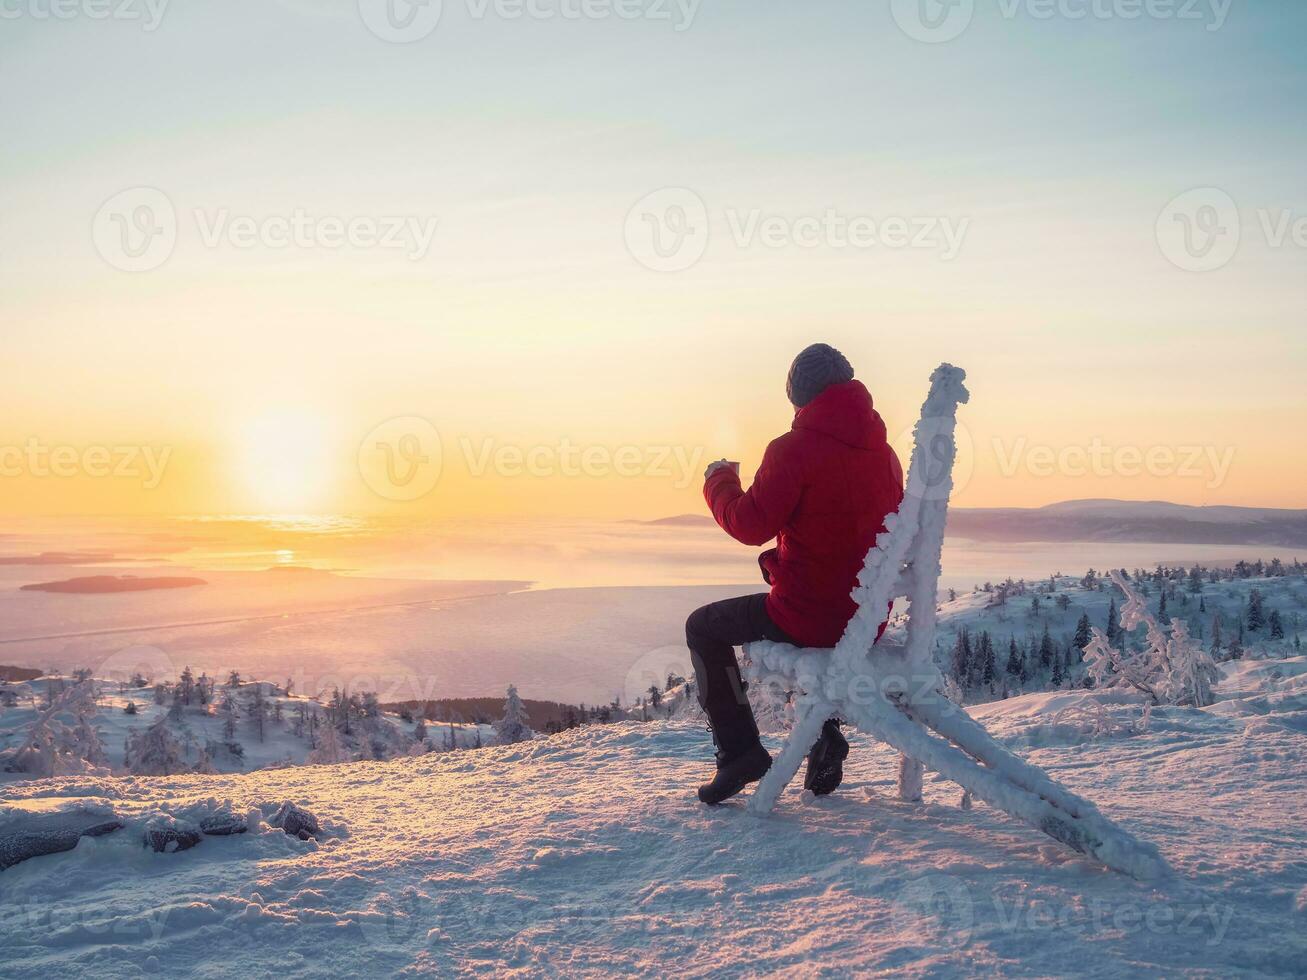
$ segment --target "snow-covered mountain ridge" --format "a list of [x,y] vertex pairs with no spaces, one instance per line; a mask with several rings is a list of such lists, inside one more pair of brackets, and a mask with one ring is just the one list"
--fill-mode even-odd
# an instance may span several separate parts
[[178,974],[425,975],[514,972],[520,975],[745,974],[1070,975],[1295,976],[1307,960],[1307,834],[1299,817],[1307,805],[1307,659],[1224,663],[1220,702],[1208,709],[1160,708],[1140,727],[1141,703],[1119,692],[1066,691],[1027,695],[971,709],[988,729],[1161,849],[1179,877],[1154,888],[1106,871],[982,805],[960,810],[956,786],[928,780],[923,807],[896,801],[894,754],[856,734],[845,784],[835,795],[806,805],[790,792],[770,819],[748,817],[740,800],[713,810],[695,803],[692,789],[711,763],[707,736],[693,723],[596,725],[521,744],[393,760],[164,778],[66,778],[10,785],[11,800],[102,799],[129,821],[215,797],[243,808],[291,800],[315,812],[325,828],[321,840],[298,841],[265,826],[172,855],[146,851],[128,831],[82,842],[70,853],[34,859],[2,873],[0,903],[7,976]]

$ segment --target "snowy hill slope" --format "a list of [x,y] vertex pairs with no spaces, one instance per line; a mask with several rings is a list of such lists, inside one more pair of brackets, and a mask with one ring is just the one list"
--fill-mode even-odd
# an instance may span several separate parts
[[[1299,976],[1307,956],[1307,744],[1307,660],[1225,664],[1227,697],[1209,710],[1157,708],[1141,733],[1140,704],[1115,693],[1063,692],[1027,695],[973,709],[993,731],[1162,850],[1180,878],[1154,888],[1102,869],[982,805],[959,810],[956,786],[927,781],[925,806],[907,806],[893,798],[895,757],[856,734],[846,784],[835,796],[807,805],[788,793],[771,819],[749,818],[740,801],[712,810],[695,803],[692,789],[709,764],[705,734],[691,723],[591,726],[530,743],[391,761],[270,770],[237,775],[49,780],[7,786],[9,799],[102,797],[130,824],[127,830],[0,872],[0,936],[6,976],[136,976],[143,970],[172,975],[452,974],[503,971],[526,975],[711,974],[891,972],[904,975]],[[318,814],[327,832],[321,841],[297,841],[267,826],[171,855],[142,850],[135,832],[149,809],[173,810],[207,797],[231,798],[238,808],[296,801]]]

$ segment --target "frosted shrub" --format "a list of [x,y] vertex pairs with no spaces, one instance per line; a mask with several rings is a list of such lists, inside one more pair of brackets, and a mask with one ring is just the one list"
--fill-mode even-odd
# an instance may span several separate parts
[[1112,646],[1105,635],[1096,627],[1092,629],[1092,638],[1084,651],[1084,658],[1096,688],[1130,687],[1148,696],[1152,704],[1187,705],[1201,708],[1214,702],[1212,687],[1218,676],[1216,665],[1199,643],[1191,637],[1185,624],[1178,619],[1172,619],[1169,635],[1162,629],[1138,592],[1120,572],[1115,570],[1110,573],[1112,582],[1125,594],[1126,603],[1121,612],[1122,642],[1141,625],[1146,631],[1146,645],[1142,651],[1134,652]]

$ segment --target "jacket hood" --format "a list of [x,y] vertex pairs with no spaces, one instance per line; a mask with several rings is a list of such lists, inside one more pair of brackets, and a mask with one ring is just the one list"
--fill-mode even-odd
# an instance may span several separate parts
[[871,449],[887,444],[887,433],[885,424],[873,405],[872,397],[860,380],[830,385],[796,413],[792,429],[820,432],[854,448]]

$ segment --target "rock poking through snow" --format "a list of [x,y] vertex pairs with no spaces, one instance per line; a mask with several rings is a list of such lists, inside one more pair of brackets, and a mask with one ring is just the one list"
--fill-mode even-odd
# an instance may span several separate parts
[[172,853],[192,848],[201,842],[202,836],[200,828],[189,821],[180,819],[164,814],[155,814],[147,820],[143,833],[142,844],[157,853]]
[[269,821],[269,825],[283,830],[287,835],[306,840],[319,834],[321,830],[318,820],[312,813],[288,801],[283,803]]
[[35,801],[35,805],[16,805],[0,810],[0,871],[34,857],[73,850],[83,836],[100,836],[121,828],[123,824],[108,806],[91,801],[60,801],[55,806],[43,806],[44,801]]

